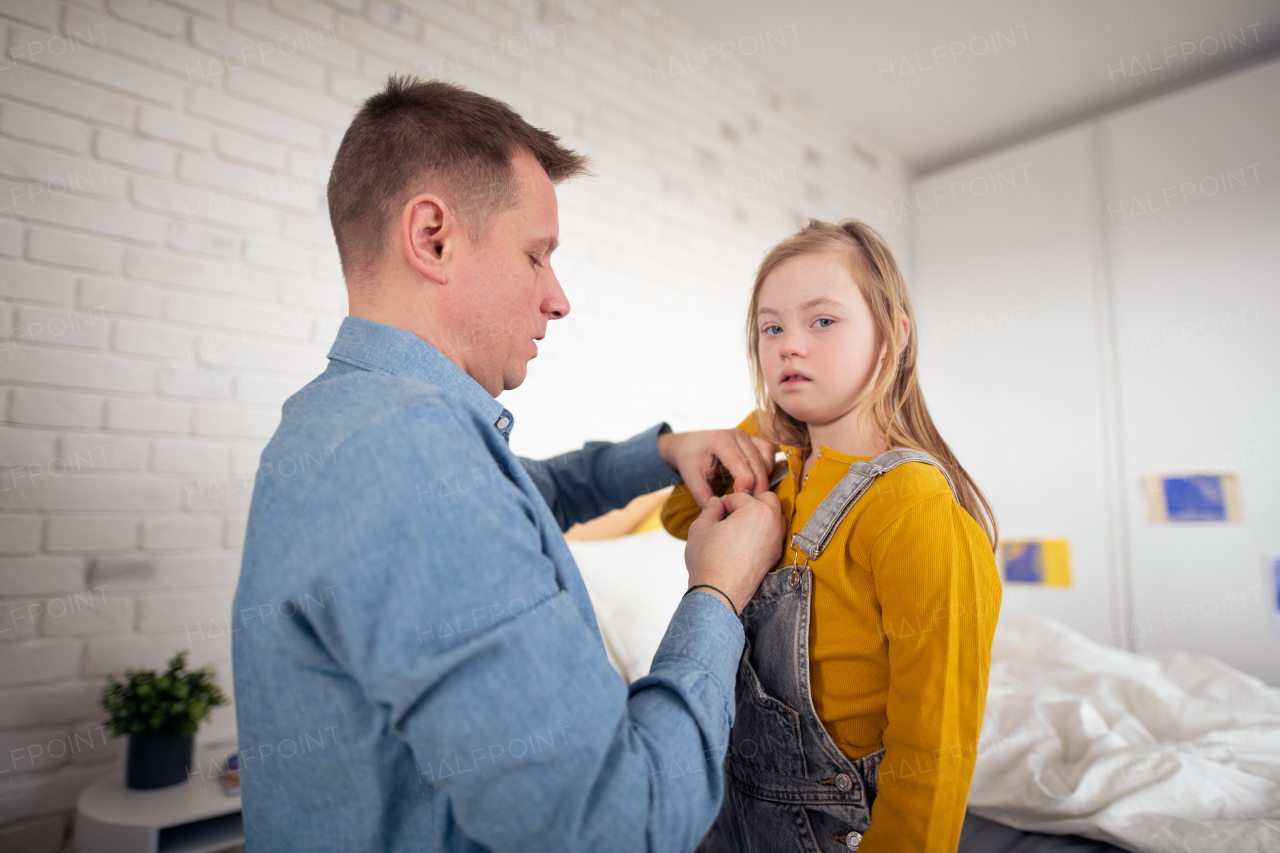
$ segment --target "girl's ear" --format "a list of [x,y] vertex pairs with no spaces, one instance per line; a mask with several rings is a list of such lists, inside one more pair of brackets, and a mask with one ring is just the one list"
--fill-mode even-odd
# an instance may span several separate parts
[[900,356],[905,349],[908,343],[911,329],[910,319],[904,315],[901,319],[902,332],[900,346],[899,344],[897,355]]

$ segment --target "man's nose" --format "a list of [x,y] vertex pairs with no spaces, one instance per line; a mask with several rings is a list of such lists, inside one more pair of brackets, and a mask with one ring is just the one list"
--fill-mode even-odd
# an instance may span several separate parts
[[554,272],[548,267],[549,279],[548,290],[544,297],[542,305],[542,313],[551,319],[560,319],[566,317],[570,310],[570,304]]

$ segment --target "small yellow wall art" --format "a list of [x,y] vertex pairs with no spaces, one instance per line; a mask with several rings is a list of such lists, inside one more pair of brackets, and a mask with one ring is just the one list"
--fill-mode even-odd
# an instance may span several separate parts
[[1071,587],[1072,581],[1068,540],[1063,539],[1003,541],[1000,546],[1005,581],[1038,584],[1046,586]]

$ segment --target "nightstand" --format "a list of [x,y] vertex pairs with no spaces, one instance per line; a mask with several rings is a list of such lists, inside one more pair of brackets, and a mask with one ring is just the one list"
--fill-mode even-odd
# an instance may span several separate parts
[[223,760],[230,749],[197,752],[191,781],[156,790],[133,790],[126,788],[122,772],[111,778],[98,781],[84,790],[77,801],[74,848],[77,853],[212,853],[243,842],[240,796],[226,794],[222,779]]

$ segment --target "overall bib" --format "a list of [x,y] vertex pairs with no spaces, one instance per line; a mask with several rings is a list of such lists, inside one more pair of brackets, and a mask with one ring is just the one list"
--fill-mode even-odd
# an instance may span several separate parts
[[854,464],[813,513],[801,532],[792,536],[792,548],[808,557],[803,565],[784,566],[767,574],[753,598],[741,611],[747,641],[736,677],[736,712],[724,765],[726,781],[725,800],[714,824],[698,848],[698,853],[772,853],[856,850],[869,824],[883,749],[858,759],[849,759],[833,741],[816,713],[810,690],[808,643],[813,574],[809,564],[820,556],[849,510],[880,475],[906,462],[924,462],[945,471],[926,453],[900,448]]

